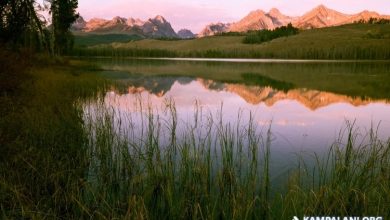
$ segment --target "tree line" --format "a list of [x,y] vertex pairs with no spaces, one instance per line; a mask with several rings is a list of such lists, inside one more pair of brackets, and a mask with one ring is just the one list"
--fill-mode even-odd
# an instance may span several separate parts
[[266,29],[257,31],[250,31],[243,40],[242,42],[245,44],[260,44],[264,42],[270,41],[277,38],[290,36],[295,35],[299,33],[299,29],[294,27],[290,22],[287,26],[283,26],[273,29],[275,30],[270,30]]
[[374,18],[372,17],[367,20],[363,19],[361,19],[353,23],[364,24],[390,24],[390,20],[389,19],[381,18]]
[[[73,37],[70,31],[71,25],[75,22],[79,15],[75,12],[78,6],[78,0],[45,0],[43,4],[36,3],[36,0],[0,0],[0,44],[13,49],[22,48],[26,48],[26,47],[35,51],[46,51],[56,55],[60,55],[69,52],[73,45]],[[49,12],[51,22],[48,22],[42,14],[45,10]]]

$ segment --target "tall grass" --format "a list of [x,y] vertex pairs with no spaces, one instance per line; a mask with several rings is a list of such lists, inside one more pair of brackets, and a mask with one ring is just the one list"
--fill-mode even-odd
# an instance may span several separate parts
[[[242,125],[225,123],[221,114],[215,116],[203,114],[200,109],[195,109],[192,123],[184,125],[178,122],[175,106],[170,100],[162,111],[167,115],[162,119],[151,106],[139,102],[137,107],[140,112],[133,115],[121,112],[115,112],[106,108],[100,104],[91,108],[86,109],[86,128],[90,136],[89,140],[91,164],[86,190],[88,197],[95,197],[91,200],[96,203],[96,197],[102,198],[99,209],[105,216],[116,217],[121,213],[111,210],[121,201],[123,213],[126,217],[136,218],[169,219],[186,219],[190,218],[213,219],[217,218],[242,219],[250,216],[258,218],[268,213],[259,211],[267,204],[269,183],[267,179],[259,169],[258,163],[262,160],[262,138],[251,119],[248,127]],[[265,183],[261,186],[257,184],[263,177]],[[126,201],[130,197],[135,202],[130,204]]]
[[379,140],[373,130],[363,139],[352,124],[347,124],[346,130],[340,133],[340,138],[329,150],[328,156],[313,154],[316,164],[308,164],[304,161],[299,161],[299,166],[292,172],[284,193],[271,193],[272,184],[270,178],[269,168],[272,151],[272,128],[263,133],[258,129],[251,116],[248,122],[243,122],[239,113],[236,125],[227,120],[218,112],[214,114],[203,111],[201,107],[195,106],[193,120],[184,125],[179,121],[173,101],[168,99],[160,112],[149,105],[139,101],[132,113],[117,111],[108,107],[102,102],[85,107],[85,128],[89,134],[90,157],[88,177],[85,183],[84,193],[86,200],[91,202],[79,206],[89,218],[100,215],[110,218],[177,219],[289,219],[293,216],[314,215],[349,215],[353,216],[370,215],[389,216],[389,195],[390,144]]
[[77,56],[83,57],[84,56],[91,57],[89,56],[116,57],[177,57],[178,53],[174,51],[165,50],[161,49],[136,49],[116,48],[116,49],[108,47],[96,47],[94,48],[76,48],[72,51],[72,55]]
[[381,46],[363,45],[346,45],[343,47],[328,47],[324,48],[310,47],[305,47],[299,48],[293,47],[291,48],[287,47],[282,50],[266,48],[262,50],[250,49],[217,49],[199,50],[195,49],[191,51],[182,51],[162,49],[124,48],[115,48],[107,46],[103,47],[85,48],[77,48],[72,53],[73,56],[84,57],[153,57],[172,57],[217,58],[268,58],[291,59],[328,59],[332,60],[341,59],[358,59],[385,60],[390,59],[390,50]]
[[[347,127],[347,132],[343,133],[347,137],[341,139],[334,144],[326,157],[321,160],[318,155],[315,155],[316,165],[312,169],[302,166],[301,170],[292,181],[290,188],[284,197],[285,207],[295,207],[289,210],[288,208],[283,211],[291,215],[296,213],[308,215],[322,215],[327,216],[331,215],[352,216],[382,216],[387,219],[390,215],[389,190],[389,172],[390,166],[389,153],[390,145],[389,141],[383,142],[378,140],[375,130],[371,129],[369,133],[365,135],[366,144],[357,143],[358,136],[363,134],[357,133],[353,123],[349,123]],[[309,185],[304,186],[299,183],[302,177],[310,177],[313,179]]]

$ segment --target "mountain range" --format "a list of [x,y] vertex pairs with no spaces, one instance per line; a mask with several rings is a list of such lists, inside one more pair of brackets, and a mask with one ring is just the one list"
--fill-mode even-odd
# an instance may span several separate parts
[[[262,11],[264,10],[258,10],[250,12],[247,16],[237,22],[231,23],[222,23],[207,25],[199,34],[199,36],[210,36],[222,32],[244,32],[252,30],[272,29],[292,23],[292,25],[298,28],[303,29],[323,28],[324,27],[337,26],[356,22],[362,20],[367,21],[371,18],[382,19],[390,19],[390,15],[381,15],[376,12],[366,10],[356,14],[346,14],[330,9],[323,5],[320,5],[301,16],[288,16],[281,13],[278,9],[274,8],[267,12]],[[210,31],[210,26],[212,26],[213,31]]]
[[87,22],[81,16],[72,26],[73,31],[80,32],[103,34],[110,33],[133,34],[149,38],[158,38],[162,37],[169,38],[192,38],[196,36],[200,37],[211,36],[217,33],[228,32],[244,32],[252,30],[272,29],[292,23],[296,27],[302,29],[308,29],[335,26],[352,23],[362,20],[368,21],[370,18],[385,19],[390,19],[390,15],[381,15],[376,12],[366,10],[356,14],[346,14],[330,9],[323,5],[320,5],[301,16],[288,16],[281,13],[278,9],[274,8],[267,12],[260,10],[253,11],[239,21],[232,23],[212,23],[206,26],[201,32],[196,35],[189,30],[183,29],[176,33],[173,29],[171,25],[163,16],[159,15],[146,21],[138,19],[130,18],[115,17],[111,20],[95,18]]
[[99,34],[122,34],[137,35],[148,38],[159,38],[163,37],[168,38],[176,38],[180,36],[176,33],[173,29],[170,23],[162,16],[158,15],[157,17],[151,18],[146,21],[143,21],[139,19],[129,18],[128,19],[121,17],[117,16],[110,20],[95,18],[92,19],[87,22],[80,16],[72,26],[72,30],[75,32],[81,32]]

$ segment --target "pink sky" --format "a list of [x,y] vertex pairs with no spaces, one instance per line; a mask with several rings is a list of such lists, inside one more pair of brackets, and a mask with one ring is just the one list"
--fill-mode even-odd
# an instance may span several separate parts
[[79,0],[79,13],[87,20],[96,17],[110,19],[115,16],[139,18],[145,20],[156,15],[162,15],[172,24],[173,28],[177,31],[182,28],[186,28],[191,30],[196,33],[200,31],[204,26],[212,22],[232,22],[240,19],[253,10],[260,9],[267,11],[274,7],[278,8],[281,12],[287,15],[301,15],[320,4],[323,4],[328,7],[346,13],[356,13],[365,10],[377,11],[381,14],[390,14],[390,0],[271,0],[180,0],[105,0]]

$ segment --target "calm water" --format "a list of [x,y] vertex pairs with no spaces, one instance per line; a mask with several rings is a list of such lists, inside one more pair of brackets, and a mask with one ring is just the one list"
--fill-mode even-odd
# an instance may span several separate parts
[[194,108],[206,116],[217,118],[222,114],[224,123],[239,124],[245,125],[251,116],[259,131],[265,133],[271,125],[272,132],[271,153],[272,178],[275,181],[297,163],[297,156],[325,152],[345,131],[347,121],[355,122],[355,127],[360,135],[358,139],[364,141],[365,136],[370,128],[378,129],[379,138],[386,140],[390,135],[390,62],[329,62],[269,62],[232,62],[157,60],[93,60],[103,67],[102,75],[115,81],[118,86],[106,94],[104,101],[105,105],[119,113],[117,117],[123,117],[120,127],[130,126],[130,122],[123,123],[129,113],[133,115],[131,126],[137,127],[137,123],[141,123],[139,102],[151,106],[153,112],[163,120],[169,120],[169,116],[163,112],[168,100],[172,100],[175,104],[179,121],[178,132],[185,131],[187,125],[194,123]]

